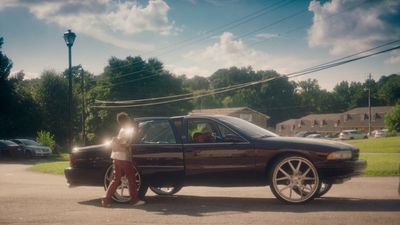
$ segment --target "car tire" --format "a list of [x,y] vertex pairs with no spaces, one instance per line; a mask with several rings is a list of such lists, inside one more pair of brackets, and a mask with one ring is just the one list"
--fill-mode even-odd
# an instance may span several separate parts
[[184,186],[179,185],[175,185],[171,187],[150,187],[150,191],[151,189],[155,194],[163,196],[170,196],[175,194],[180,191],[183,187]]
[[[331,183],[321,182],[320,188],[319,188],[318,192],[315,197],[318,198],[323,196],[324,195],[331,189],[332,185]],[[306,193],[301,193],[298,189],[294,189],[294,191],[298,194],[303,194],[303,195]]]
[[[126,203],[130,202],[131,198],[129,194],[129,187],[128,182],[126,177],[125,176],[121,178],[121,185],[117,188],[116,192],[112,195],[112,199],[116,202],[121,203]],[[135,167],[136,173],[136,179],[138,190],[138,195],[139,199],[143,199],[146,194],[148,189],[148,185],[145,184],[138,170]],[[112,179],[113,173],[113,165],[110,165],[107,170],[104,176],[104,188],[106,191]]]
[[269,176],[270,188],[276,198],[286,203],[293,204],[301,204],[313,200],[318,194],[321,183],[318,173],[313,163],[304,156],[294,155],[288,155],[277,160],[273,166]]
[[322,182],[319,190],[317,195],[316,196],[317,198],[321,197],[327,193],[331,189],[333,185],[332,183],[328,183]]

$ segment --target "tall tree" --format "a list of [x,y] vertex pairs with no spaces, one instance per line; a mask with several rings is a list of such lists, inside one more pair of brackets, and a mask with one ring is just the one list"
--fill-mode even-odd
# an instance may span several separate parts
[[42,73],[41,78],[35,97],[36,101],[40,107],[42,118],[42,128],[54,134],[57,143],[66,144],[66,137],[68,133],[68,122],[67,120],[69,111],[68,109],[67,100],[68,86],[66,80],[61,75],[54,71],[49,70]]

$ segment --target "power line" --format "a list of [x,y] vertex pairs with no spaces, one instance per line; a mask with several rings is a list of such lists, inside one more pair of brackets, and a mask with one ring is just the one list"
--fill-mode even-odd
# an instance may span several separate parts
[[[143,54],[148,54],[156,52],[162,53],[158,55],[158,57],[170,54],[172,52],[182,48],[183,47],[189,46],[195,43],[199,43],[211,37],[216,34],[218,30],[225,29],[232,29],[251,21],[261,16],[279,9],[295,2],[295,0],[291,0],[287,2],[283,0],[270,5],[262,9],[229,23],[215,28],[208,31],[202,37],[194,38],[190,38],[185,40],[157,50],[150,51]],[[138,64],[138,62],[134,63],[130,63],[126,65],[122,65],[118,67],[113,68],[121,68],[126,67],[132,65]],[[174,47],[173,49],[168,51],[163,51],[171,48]]]
[[[371,3],[369,1],[365,1],[360,4],[355,4],[351,6],[346,8],[340,12],[339,12],[336,14],[332,14],[323,19],[325,19],[325,20],[343,13],[347,11],[345,10],[350,10],[363,5],[367,3]],[[300,29],[310,25],[308,23],[294,28],[285,32],[284,34],[286,35],[294,32]],[[264,40],[261,40],[248,45],[248,46],[252,46],[257,45],[266,41],[268,41],[268,39]],[[314,23],[316,21],[321,21],[322,19],[323,18],[319,18],[315,20],[314,19]],[[336,20],[333,20],[333,22],[334,24]],[[277,34],[280,36],[282,36],[282,34]]]
[[[276,21],[266,25],[260,28],[245,34],[239,37],[244,37],[250,35],[259,31],[275,25],[299,15],[307,11],[308,10],[300,10],[295,13]],[[146,69],[141,69],[143,70],[135,71],[133,72],[120,75],[116,78],[121,78],[146,71]],[[284,4],[272,9],[266,12],[270,12],[276,10],[293,2],[294,1],[289,1]],[[136,79],[132,80],[134,81],[123,81],[116,84],[114,84],[106,86],[107,87],[116,86],[118,85],[136,81]],[[181,48],[175,48],[163,55],[169,54]],[[209,35],[204,38],[203,38],[198,41],[202,41],[212,36],[213,35]],[[115,67],[113,69],[121,68],[130,65],[123,65],[125,66]],[[233,26],[235,27],[242,24],[244,23],[240,23]],[[189,42],[189,44],[192,44],[197,42]],[[148,76],[148,78],[155,77],[153,76]],[[134,63],[133,62],[132,66],[136,64]],[[184,46],[186,45],[180,45],[182,46],[180,47]],[[143,79],[139,79],[141,80],[145,79],[144,77]]]
[[[310,70],[313,69],[321,68],[326,65],[342,60],[374,50],[393,44],[400,41],[400,39],[395,41],[385,43],[376,47],[364,50],[344,57],[314,66],[298,71],[294,73],[287,74],[287,76],[290,75],[305,72]],[[170,99],[194,95],[194,93],[190,93],[186,94],[174,95],[171,96],[159,97],[143,99],[134,100],[114,101],[108,101],[96,100],[97,103],[114,104],[129,104],[141,102],[154,101],[159,100]],[[243,82],[242,84],[238,84],[220,88],[208,90],[209,91],[218,91],[223,90],[229,88],[237,87],[241,85],[243,85]]]
[[384,53],[398,49],[400,49],[400,46],[396,46],[388,49],[362,56],[356,58],[334,63],[333,64],[316,67],[308,71],[298,73],[298,72],[291,73],[287,75],[265,79],[259,81],[249,82],[234,88],[228,88],[224,90],[202,94],[194,96],[171,100],[151,103],[138,104],[134,105],[129,105],[107,106],[92,106],[98,108],[131,108],[136,107],[151,106],[164,104],[171,103],[188,100],[192,100],[198,98],[227,92],[251,86],[268,82],[275,79],[284,78],[290,78],[297,77],[312,73],[331,68],[359,60],[376,55]]

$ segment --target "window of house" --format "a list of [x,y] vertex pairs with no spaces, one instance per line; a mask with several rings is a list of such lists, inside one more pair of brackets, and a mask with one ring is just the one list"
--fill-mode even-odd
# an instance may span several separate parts
[[368,119],[368,115],[369,114],[365,113],[361,116],[361,121],[368,120],[369,118]]
[[337,120],[334,125],[336,127],[338,127],[340,124],[340,120]]
[[239,116],[240,118],[249,122],[252,122],[253,120],[253,115],[251,114],[247,114],[243,113],[242,115],[242,112]]
[[346,114],[344,117],[344,121],[347,121],[352,119],[352,118],[350,114]]

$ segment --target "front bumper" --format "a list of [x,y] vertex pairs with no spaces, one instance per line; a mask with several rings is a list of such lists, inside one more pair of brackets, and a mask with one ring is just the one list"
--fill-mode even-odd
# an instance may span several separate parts
[[32,154],[34,157],[46,157],[51,155],[51,152],[37,152],[33,151]]
[[365,170],[367,166],[367,162],[364,160],[352,160],[342,161],[336,160],[338,161],[330,161],[316,165],[319,174],[322,180],[324,180],[331,183],[341,183],[346,180],[347,180],[352,177],[362,175]]
[[72,187],[73,186],[103,186],[106,169],[98,168],[77,168],[69,167],[64,169],[64,173],[68,184]]

